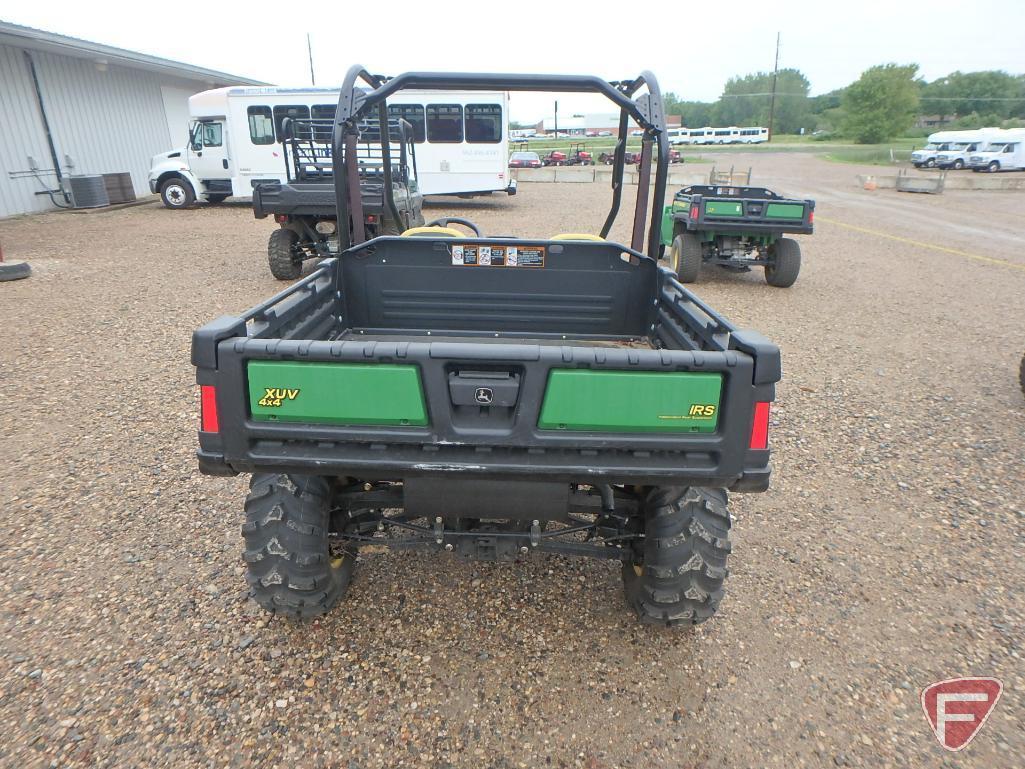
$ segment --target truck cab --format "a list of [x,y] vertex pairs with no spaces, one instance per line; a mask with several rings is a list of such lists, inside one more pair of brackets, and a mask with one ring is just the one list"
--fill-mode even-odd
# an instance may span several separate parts
[[225,120],[221,118],[197,120],[190,125],[188,145],[181,149],[155,155],[152,159],[149,177],[149,186],[152,193],[159,193],[165,205],[170,208],[186,208],[198,199],[213,203],[219,203],[232,194],[232,181],[231,158],[229,152],[229,132],[225,130]]

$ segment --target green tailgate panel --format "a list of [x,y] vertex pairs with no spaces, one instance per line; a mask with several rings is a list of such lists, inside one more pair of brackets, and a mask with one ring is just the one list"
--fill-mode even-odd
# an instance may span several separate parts
[[712,216],[743,216],[743,207],[740,202],[730,201],[707,201],[705,204],[705,214]]
[[419,372],[417,366],[382,364],[378,365],[279,361],[253,361],[248,364],[249,399],[252,418],[258,421],[301,422],[314,424],[423,426],[428,424],[427,415]]
[[804,204],[799,204],[770,203],[766,208],[766,218],[804,219]]
[[716,431],[723,376],[717,373],[695,372],[641,372],[574,370],[565,369],[551,371],[538,425],[542,429],[615,432],[685,432],[710,433]]

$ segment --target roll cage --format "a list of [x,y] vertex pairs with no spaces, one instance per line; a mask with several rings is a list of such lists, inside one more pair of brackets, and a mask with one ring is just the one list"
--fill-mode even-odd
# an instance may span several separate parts
[[[343,82],[335,117],[332,151],[337,168],[334,177],[338,222],[351,221],[351,228],[339,226],[340,251],[367,241],[360,190],[358,164],[348,160],[355,157],[361,121],[376,107],[380,124],[388,125],[387,98],[403,89],[536,91],[602,94],[620,108],[618,137],[614,153],[612,183],[612,204],[600,233],[603,238],[608,236],[620,210],[629,122],[631,117],[644,131],[639,165],[638,192],[629,248],[644,253],[647,215],[647,256],[657,260],[662,249],[660,223],[668,176],[669,148],[661,94],[655,75],[645,70],[633,80],[606,81],[594,76],[517,74],[409,72],[393,77],[370,74],[362,65],[354,65],[347,73]],[[392,188],[390,146],[382,142],[385,205],[396,221],[401,221]],[[651,195],[651,161],[655,158],[654,195]],[[359,81],[366,83],[370,91],[358,86]],[[648,91],[634,97],[644,86]]]

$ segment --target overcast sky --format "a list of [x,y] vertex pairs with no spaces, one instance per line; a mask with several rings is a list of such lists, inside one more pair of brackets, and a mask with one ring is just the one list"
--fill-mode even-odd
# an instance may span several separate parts
[[[776,0],[772,2],[621,4],[575,0],[559,3],[420,0],[247,3],[218,2],[157,4],[52,0],[21,4],[0,0],[0,19],[283,85],[309,85],[306,33],[311,33],[317,85],[336,85],[350,64],[359,62],[375,73],[394,74],[409,70],[485,71],[599,75],[611,79],[631,78],[644,68],[655,72],[665,91],[673,91],[687,99],[715,101],[730,76],[772,69],[777,30],[782,34],[780,66],[798,68],[809,78],[813,95],[850,84],[866,67],[885,62],[918,63],[921,76],[931,80],[955,70],[1000,69],[1014,73],[1025,73],[1025,2],[1014,0],[846,2]],[[552,96],[512,95],[512,118],[532,122],[552,113]],[[559,112],[606,111],[607,103],[599,97],[561,95]]]

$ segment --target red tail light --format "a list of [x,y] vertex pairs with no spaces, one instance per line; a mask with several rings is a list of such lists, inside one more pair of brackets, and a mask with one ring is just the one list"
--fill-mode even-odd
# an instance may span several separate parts
[[201,403],[201,430],[204,432],[219,433],[219,423],[216,399],[216,388],[211,385],[200,385]]
[[274,217],[275,222],[280,223],[278,224],[283,224],[288,222],[288,216],[284,214],[275,214]]
[[699,212],[698,207],[692,205],[690,212],[690,218],[694,220],[698,220]]
[[755,402],[754,416],[749,445],[749,449],[762,450],[767,449],[770,408],[770,402]]
[[366,223],[371,224],[375,224],[377,221],[377,217],[378,216],[370,214],[372,215],[367,215],[365,219]]
[[814,211],[813,209],[810,213],[809,211],[809,215],[808,219],[810,225],[814,222]]

